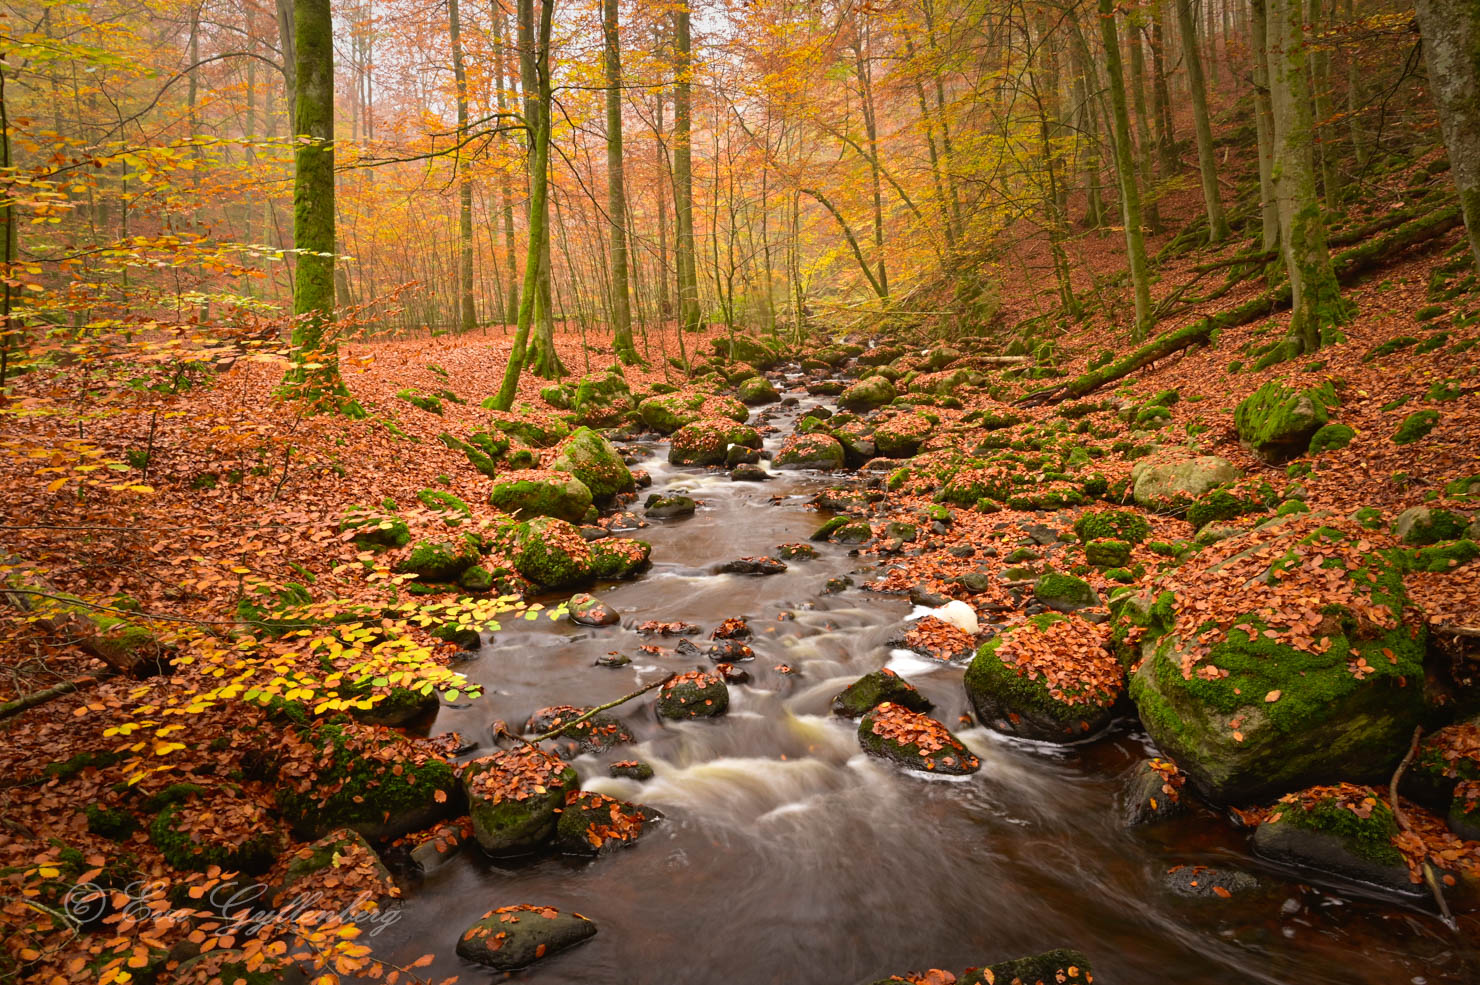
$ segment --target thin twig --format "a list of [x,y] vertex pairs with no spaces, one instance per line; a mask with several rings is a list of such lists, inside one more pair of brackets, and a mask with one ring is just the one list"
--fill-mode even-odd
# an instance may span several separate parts
[[651,683],[614,701],[594,707],[575,719],[530,739],[515,736],[528,744],[532,744],[564,734],[574,727],[588,720],[597,714],[620,705],[667,683],[679,675],[675,672],[659,680]]

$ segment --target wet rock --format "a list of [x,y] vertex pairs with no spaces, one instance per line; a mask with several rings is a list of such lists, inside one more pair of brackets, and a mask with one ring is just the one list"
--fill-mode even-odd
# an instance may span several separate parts
[[712,631],[711,638],[716,640],[725,639],[751,639],[754,634],[745,617],[731,617],[726,619]]
[[625,654],[617,653],[609,653],[597,658],[593,665],[613,669],[625,667],[632,663],[631,658]]
[[668,460],[674,465],[722,465],[726,463],[730,447],[736,445],[758,450],[761,446],[761,438],[755,429],[728,419],[706,419],[687,424],[672,436]]
[[1215,868],[1198,865],[1180,865],[1172,868],[1163,877],[1163,885],[1174,894],[1185,898],[1208,899],[1227,899],[1252,892],[1261,887],[1258,879],[1252,875],[1241,871]]
[[998,963],[985,968],[968,971],[958,979],[957,985],[1011,985],[1018,982],[1028,985],[1047,983],[1054,985],[1088,985],[1095,980],[1088,960],[1082,952],[1069,949],[1057,949],[1036,955]]
[[850,386],[839,395],[838,405],[848,410],[863,411],[875,409],[891,402],[897,396],[893,384],[881,376],[870,376]]
[[877,455],[877,447],[874,441],[851,430],[838,429],[832,432],[832,437],[839,442],[844,451],[844,464],[851,468],[859,468]]
[[627,803],[605,795],[588,791],[572,791],[567,794],[565,805],[559,817],[554,838],[554,847],[563,854],[582,855],[601,855],[632,845],[662,817],[660,812],[644,806]]
[[714,642],[706,649],[705,653],[709,658],[717,663],[731,663],[752,660],[756,656],[752,648],[736,639],[722,639]]
[[664,621],[650,620],[639,625],[636,631],[642,636],[687,636],[696,635],[701,632],[700,627],[694,624],[681,621]]
[[824,595],[837,594],[842,592],[849,588],[853,587],[854,583],[850,576],[841,576],[828,579],[825,583],[821,593]]
[[575,789],[578,782],[576,771],[559,758],[532,746],[525,746],[472,761],[464,769],[462,779],[476,840],[484,850],[493,855],[517,854],[531,851],[543,844],[554,832],[557,811],[562,805],[567,791]]
[[1105,730],[1113,719],[1112,708],[1123,691],[1123,672],[1108,653],[1073,668],[1069,674],[1047,673],[1044,656],[1068,647],[1080,653],[1092,649],[1096,636],[1087,623],[1046,612],[1006,631],[980,646],[965,675],[965,688],[981,723],[1000,732],[1040,741],[1064,743],[1082,740]]
[[615,778],[623,778],[630,779],[640,782],[650,779],[654,776],[653,766],[637,760],[624,760],[611,763],[608,769],[609,775]]
[[1071,575],[1052,572],[1040,576],[1033,586],[1034,598],[1047,608],[1057,612],[1070,612],[1099,605],[1102,600],[1087,582]]
[[718,574],[767,575],[779,574],[787,570],[787,565],[778,559],[769,557],[744,557],[719,564],[713,571]]
[[646,521],[633,512],[624,510],[612,514],[608,521],[608,529],[615,531],[627,531],[639,529],[649,525]]
[[863,715],[858,728],[859,742],[866,753],[889,760],[907,768],[945,775],[964,775],[976,772],[980,767],[980,761],[941,723],[928,716],[888,702],[883,702]]
[[936,429],[936,425],[921,414],[899,414],[875,428],[874,439],[878,454],[890,458],[908,458],[914,456],[924,442]]
[[675,648],[675,653],[682,656],[693,657],[702,655],[703,651],[691,641],[687,639],[680,639]]
[[411,844],[407,855],[416,872],[423,875],[431,873],[456,856],[464,844],[473,839],[470,826],[465,821],[448,821],[428,831],[414,833],[408,839]]
[[749,448],[739,445],[732,445],[726,453],[725,465],[733,469],[739,466],[758,466],[762,455],[762,450]]
[[909,590],[908,597],[911,604],[933,608],[943,607],[951,601],[948,597],[929,590],[922,584],[918,584]]
[[1041,524],[1028,523],[1021,526],[1022,531],[1036,544],[1040,546],[1048,546],[1058,543],[1060,538],[1058,532],[1054,529]]
[[654,494],[649,496],[644,505],[646,516],[653,518],[668,518],[691,515],[697,510],[697,502],[689,496],[679,494],[665,495]]
[[589,525],[579,527],[579,532],[583,539],[589,542],[602,539],[611,536],[610,530],[599,526]]
[[832,699],[832,713],[851,718],[858,718],[885,701],[915,712],[928,712],[932,707],[932,703],[893,671],[886,667],[865,675],[850,685]]
[[763,377],[753,377],[741,383],[738,388],[737,397],[743,403],[749,406],[754,406],[777,402],[781,401],[781,396],[772,383]]
[[586,485],[595,501],[604,502],[621,493],[635,490],[635,480],[615,448],[600,434],[587,427],[580,427],[561,443],[556,457],[550,465],[551,470],[569,473]]
[[722,715],[727,710],[729,702],[728,689],[721,677],[701,671],[692,671],[674,678],[661,688],[657,706],[658,716],[672,720],[685,720]]
[[1251,845],[1262,858],[1380,886],[1405,894],[1419,889],[1410,881],[1408,868],[1394,842],[1398,832],[1395,818],[1390,808],[1369,789],[1346,786],[1315,789],[1283,798],[1255,831]]
[[773,467],[777,469],[813,469],[826,470],[842,468],[846,462],[843,446],[833,437],[822,434],[792,434],[785,442],[772,460]]
[[646,425],[665,435],[673,434],[685,425],[695,421],[721,417],[743,424],[750,414],[743,404],[732,398],[694,392],[657,395],[642,401],[638,408],[641,418]]
[[750,672],[726,662],[716,664],[715,671],[727,684],[739,685],[749,683],[751,679]]
[[1186,809],[1182,790],[1186,780],[1173,763],[1159,758],[1142,761],[1137,765],[1126,785],[1124,797],[1127,824],[1133,826],[1166,819],[1183,813]]
[[616,718],[601,713],[585,720],[577,722],[589,709],[566,705],[541,708],[527,720],[523,732],[528,735],[543,735],[555,732],[554,738],[566,740],[581,753],[595,753],[635,741],[631,732]]
[[464,959],[502,971],[519,969],[583,942],[598,933],[596,924],[576,913],[565,914],[550,907],[522,904],[489,911],[460,937],[455,952]]
[[575,624],[592,627],[598,627],[616,625],[620,623],[620,615],[604,601],[590,594],[581,593],[571,597],[567,604],[569,618]]
[[777,555],[784,560],[811,560],[819,557],[816,549],[805,543],[788,543],[777,546]]
[[650,473],[642,469],[630,470],[634,480],[635,487],[639,489],[651,487],[652,483],[652,479]]

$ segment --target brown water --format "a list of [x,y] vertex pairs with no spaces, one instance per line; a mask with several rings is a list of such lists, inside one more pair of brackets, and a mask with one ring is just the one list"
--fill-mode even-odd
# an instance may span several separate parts
[[[440,712],[433,732],[454,729],[491,747],[490,722],[518,724],[540,705],[601,703],[707,659],[643,655],[634,625],[650,619],[691,621],[708,631],[727,616],[746,615],[755,633],[751,685],[732,687],[730,711],[721,719],[677,724],[657,720],[650,695],[617,709],[639,744],[574,760],[586,788],[660,808],[667,818],[636,845],[595,861],[549,858],[496,866],[470,847],[410,892],[400,921],[375,940],[378,952],[407,960],[431,950],[439,955],[430,975],[483,983],[495,976],[454,956],[459,933],[492,907],[528,902],[581,912],[600,925],[594,940],[515,976],[549,985],[847,985],[927,967],[960,969],[1061,946],[1083,949],[1103,983],[1153,983],[1455,983],[1480,981],[1480,956],[1420,909],[1305,886],[1248,856],[1245,836],[1208,814],[1157,827],[1126,829],[1117,800],[1123,776],[1149,748],[1138,732],[1069,751],[1016,741],[955,724],[968,710],[959,668],[891,649],[887,642],[912,610],[906,601],[860,591],[819,597],[826,579],[869,566],[837,545],[817,545],[822,556],[769,578],[708,574],[712,564],[806,539],[822,518],[804,504],[832,480],[790,472],[762,485],[667,465],[665,443],[644,448],[655,490],[686,489],[705,504],[694,517],[657,522],[636,534],[653,543],[653,570],[634,582],[599,587],[598,594],[623,614],[623,626],[591,630],[564,622],[510,623],[464,671],[487,689],[482,701]],[[984,763],[978,774],[958,779],[912,775],[860,753],[854,724],[828,715],[831,697],[859,675],[888,664],[916,685]],[[1264,891],[1234,900],[1186,901],[1161,887],[1162,874],[1178,863],[1240,867],[1261,875]],[[648,761],[657,773],[647,784],[609,778],[607,763],[627,757]],[[621,670],[592,666],[611,650],[634,658]],[[775,410],[777,426],[788,432],[796,411]],[[789,679],[771,669],[781,662],[801,672]]]

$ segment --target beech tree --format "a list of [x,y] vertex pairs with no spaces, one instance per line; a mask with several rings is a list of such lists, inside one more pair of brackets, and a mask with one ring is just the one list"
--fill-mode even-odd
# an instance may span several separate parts
[[1417,0],[1416,11],[1422,37],[1425,62],[1435,100],[1472,253],[1480,271],[1480,5],[1473,0]]

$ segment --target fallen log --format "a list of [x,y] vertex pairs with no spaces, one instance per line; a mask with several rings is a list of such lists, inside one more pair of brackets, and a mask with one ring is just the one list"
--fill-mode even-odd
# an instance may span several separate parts
[[0,582],[0,598],[23,614],[22,618],[106,664],[113,672],[138,677],[159,673],[168,664],[165,649],[152,631],[125,618],[129,614],[111,607],[95,605],[58,591],[37,577],[13,573]]
[[[1205,317],[1188,325],[1156,337],[1118,360],[1068,381],[1030,392],[1017,402],[1018,406],[1031,407],[1057,403],[1066,399],[1083,397],[1152,363],[1188,347],[1209,342],[1216,331],[1249,323],[1290,306],[1291,290],[1287,281],[1229,310]],[[1385,235],[1338,253],[1333,259],[1333,266],[1339,282],[1344,284],[1377,267],[1390,258],[1412,247],[1431,240],[1457,227],[1462,221],[1458,205],[1450,205],[1405,223]]]

